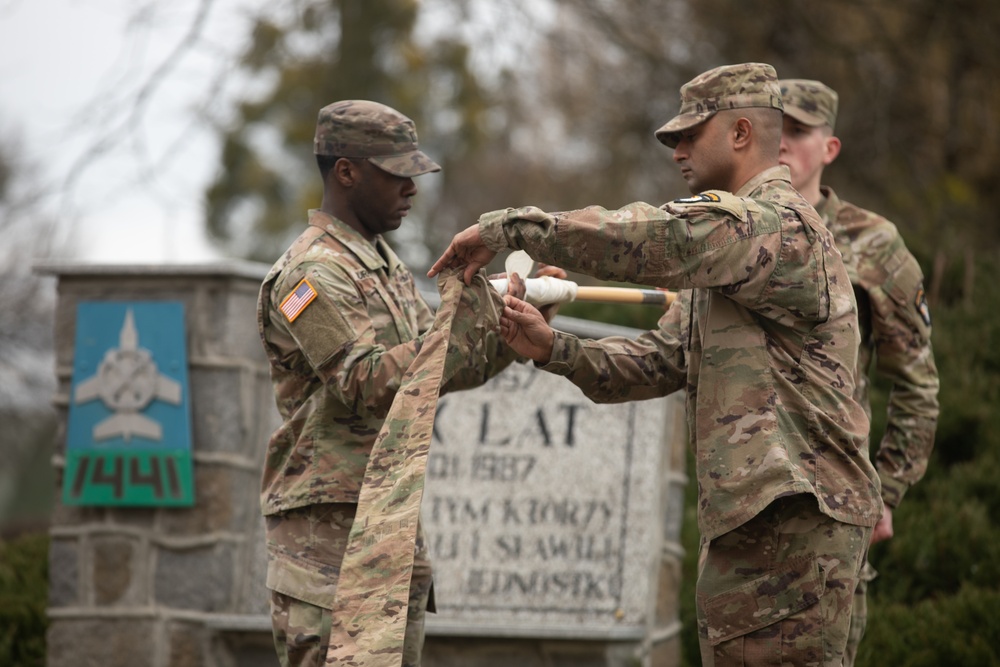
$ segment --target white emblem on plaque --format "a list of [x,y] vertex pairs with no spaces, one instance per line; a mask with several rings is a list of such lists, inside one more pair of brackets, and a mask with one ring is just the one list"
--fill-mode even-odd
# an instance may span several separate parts
[[108,350],[95,375],[80,383],[76,388],[74,399],[78,405],[99,398],[114,414],[95,425],[93,429],[94,440],[105,440],[119,435],[129,442],[134,435],[157,441],[162,440],[162,425],[156,421],[140,414],[154,399],[177,405],[181,404],[181,384],[169,377],[160,374],[149,350],[138,347],[139,340],[132,309],[128,308],[120,334],[119,347]]

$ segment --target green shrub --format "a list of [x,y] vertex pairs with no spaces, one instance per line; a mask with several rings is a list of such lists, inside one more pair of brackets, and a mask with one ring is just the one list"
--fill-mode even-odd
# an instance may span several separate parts
[[1000,495],[996,482],[1000,477],[1000,466],[994,457],[981,457],[976,461],[954,466],[948,472],[922,482],[922,498],[906,498],[894,516],[894,539],[872,548],[871,560],[883,575],[872,593],[894,602],[912,604],[925,599],[955,594],[965,585],[995,587],[1000,579],[1000,528],[995,521]]
[[876,600],[871,601],[869,627],[859,649],[857,666],[892,665],[896,667],[988,667],[1000,665],[1000,591],[963,585],[955,595],[925,600],[915,605],[897,602],[880,603]]
[[46,613],[48,570],[48,551],[49,539],[47,534],[33,534],[7,542],[0,541],[0,664],[21,667],[41,666],[45,664],[45,635],[47,626]]

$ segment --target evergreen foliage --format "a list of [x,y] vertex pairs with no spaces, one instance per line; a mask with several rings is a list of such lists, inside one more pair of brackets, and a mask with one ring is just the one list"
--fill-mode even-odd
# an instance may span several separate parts
[[876,598],[870,609],[873,619],[859,648],[858,665],[891,665],[901,667],[994,667],[1000,663],[1000,593],[995,587],[964,585],[953,595],[929,598],[914,604],[885,601],[882,597]]
[[6,542],[0,540],[0,664],[21,667],[40,667],[45,664],[45,637],[47,622],[45,613],[48,585],[48,548],[49,540],[47,534],[31,534]]
[[[475,76],[467,65],[469,46],[446,35],[432,40],[418,40],[415,29],[421,5],[413,0],[305,0],[289,6],[263,5],[236,70],[258,91],[235,104],[231,125],[221,131],[220,169],[205,193],[207,230],[234,254],[271,263],[301,230],[308,209],[320,206],[322,186],[313,155],[312,143],[318,109],[335,101],[349,99],[371,99],[393,107],[415,120],[422,146],[450,173],[449,167],[477,145],[486,103]],[[448,131],[434,131],[435,119],[450,118]],[[442,137],[436,147],[433,137]],[[420,196],[417,205],[427,205]]]

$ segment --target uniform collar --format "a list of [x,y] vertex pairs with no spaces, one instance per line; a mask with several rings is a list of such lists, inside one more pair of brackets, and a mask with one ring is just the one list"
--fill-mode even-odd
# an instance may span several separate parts
[[368,241],[355,230],[342,221],[319,209],[311,209],[309,213],[309,224],[317,227],[328,233],[350,249],[355,256],[364,264],[366,268],[373,271],[378,269],[387,268],[390,275],[403,264],[398,257],[381,235],[376,235],[373,243]]
[[790,185],[790,172],[787,166],[781,165],[777,165],[762,171],[748,181],[734,194],[740,197],[748,197],[765,183],[769,181],[780,180],[787,181]]
[[834,191],[828,186],[820,186],[820,191],[823,198],[815,208],[824,222],[828,224],[830,219],[830,214],[840,208],[840,200]]

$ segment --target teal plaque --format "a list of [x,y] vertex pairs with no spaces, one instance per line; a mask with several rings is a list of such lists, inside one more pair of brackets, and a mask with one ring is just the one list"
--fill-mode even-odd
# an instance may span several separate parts
[[71,505],[136,506],[189,506],[194,504],[189,387],[188,383],[184,308],[181,302],[128,302],[106,301],[78,303],[73,373],[67,433],[67,457],[63,485],[63,503]]

